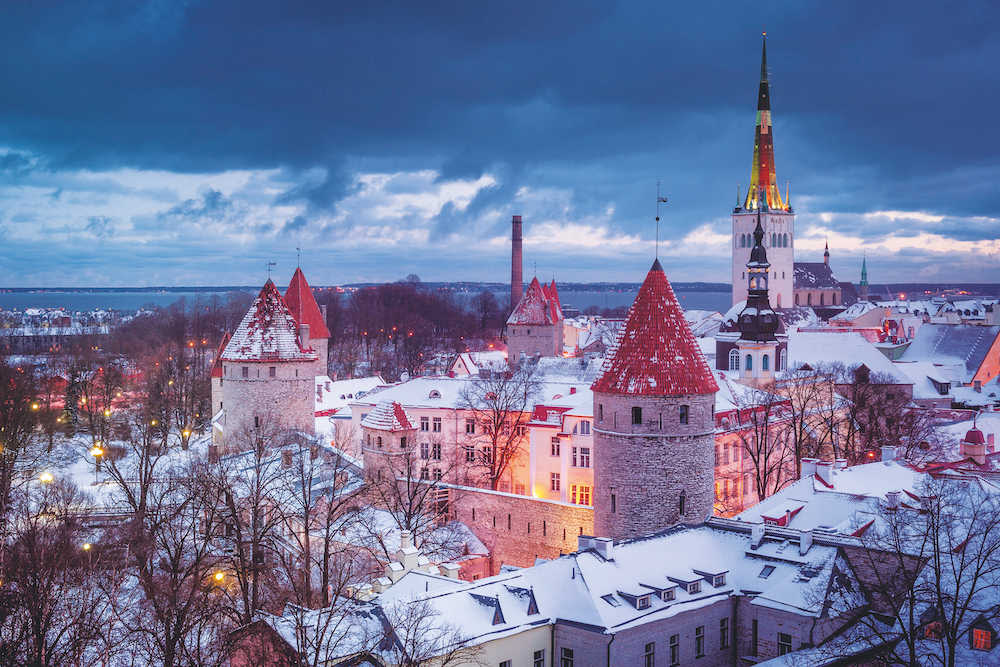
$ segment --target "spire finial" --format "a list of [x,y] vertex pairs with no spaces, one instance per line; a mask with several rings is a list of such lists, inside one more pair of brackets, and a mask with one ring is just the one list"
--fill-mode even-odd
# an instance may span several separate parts
[[276,266],[276,262],[272,261],[268,261],[266,264],[267,273],[267,277],[270,282],[271,279],[271,269]]
[[669,198],[661,196],[660,189],[661,182],[658,179],[657,183],[656,204],[656,214],[655,218],[656,228],[655,259],[658,259],[659,234],[660,226],[660,204],[666,204]]
[[766,31],[762,31],[762,49],[761,72],[761,81],[767,81],[766,51],[766,39],[767,35]]
[[297,254],[297,268],[301,268],[301,248],[297,246],[296,248]]

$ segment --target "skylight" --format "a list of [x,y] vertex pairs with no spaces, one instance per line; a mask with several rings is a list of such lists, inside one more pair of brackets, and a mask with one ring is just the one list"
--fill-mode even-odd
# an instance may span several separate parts
[[613,594],[608,594],[603,596],[602,595],[602,599],[610,605],[614,607],[621,606],[621,601],[616,598]]
[[758,576],[763,579],[768,578],[772,574],[775,569],[775,566],[769,565],[765,565],[762,569]]

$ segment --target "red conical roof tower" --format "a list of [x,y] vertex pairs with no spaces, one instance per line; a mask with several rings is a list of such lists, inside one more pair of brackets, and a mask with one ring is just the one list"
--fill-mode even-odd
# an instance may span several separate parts
[[301,268],[297,267],[285,293],[284,299],[292,315],[298,324],[307,324],[309,328],[309,339],[330,339],[330,334],[321,311],[313,295],[311,288],[305,278]]
[[268,280],[233,334],[222,355],[224,361],[315,361],[318,356],[310,350],[304,348],[299,344],[297,323],[272,280]]
[[615,394],[669,396],[692,394],[714,394],[718,389],[715,379],[684,317],[683,311],[657,258],[652,266],[630,310],[613,356],[606,364],[603,374],[591,385],[594,392]]
[[223,376],[222,355],[231,338],[230,332],[226,331],[221,339],[215,356],[213,360],[213,365],[210,374],[212,378],[222,378]]

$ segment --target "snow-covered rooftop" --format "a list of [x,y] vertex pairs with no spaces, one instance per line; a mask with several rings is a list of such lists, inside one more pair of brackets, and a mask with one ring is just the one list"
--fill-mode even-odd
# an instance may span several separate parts
[[234,332],[222,355],[223,361],[315,361],[318,357],[313,351],[302,348],[299,343],[297,324],[283,298],[272,281],[269,279]]

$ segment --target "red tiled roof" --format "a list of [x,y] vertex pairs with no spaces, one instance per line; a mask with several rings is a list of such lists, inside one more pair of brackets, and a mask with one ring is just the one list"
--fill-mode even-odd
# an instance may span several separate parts
[[285,301],[292,315],[298,324],[308,324],[310,340],[317,339],[330,339],[330,333],[326,325],[320,309],[316,302],[311,289],[300,268],[296,268],[284,296]]
[[605,367],[603,373],[592,385],[593,391],[618,394],[672,396],[687,394],[714,394],[719,387],[684,317],[683,312],[658,260],[655,260],[629,312],[625,325],[619,335],[617,348]]
[[528,325],[550,325],[563,320],[554,281],[550,286],[542,286],[536,276],[529,285],[522,298],[507,320],[507,324]]
[[219,378],[223,377],[222,355],[227,345],[231,338],[231,334],[226,330],[221,340],[214,358],[211,373],[211,378]]
[[274,283],[269,279],[233,334],[222,355],[225,361],[315,361],[318,357],[313,351],[303,349],[299,344],[297,324]]
[[980,445],[985,444],[985,438],[983,432],[974,426],[974,427],[967,432],[963,440],[966,443]]

